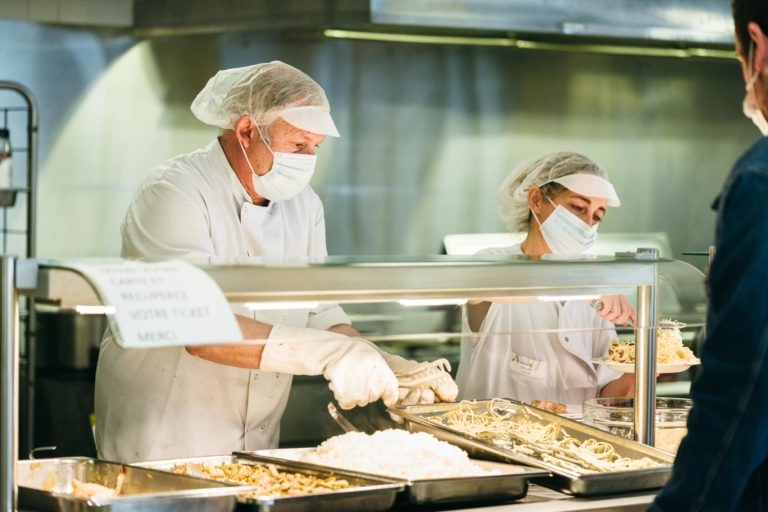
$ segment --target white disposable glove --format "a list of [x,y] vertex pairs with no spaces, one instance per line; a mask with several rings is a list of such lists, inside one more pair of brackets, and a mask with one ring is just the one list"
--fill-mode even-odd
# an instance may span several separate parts
[[264,371],[287,373],[297,375],[324,375],[339,405],[344,409],[350,409],[356,406],[364,406],[381,398],[386,406],[394,405],[398,399],[398,380],[378,351],[364,340],[322,330],[292,327],[283,325],[273,325],[269,338],[275,342],[265,344],[261,357],[260,369]]
[[420,362],[408,360],[377,348],[380,353],[397,378],[399,391],[397,405],[430,404],[437,402],[454,402],[458,393],[458,387],[449,373],[451,369],[450,364],[446,359],[440,359],[430,362]]

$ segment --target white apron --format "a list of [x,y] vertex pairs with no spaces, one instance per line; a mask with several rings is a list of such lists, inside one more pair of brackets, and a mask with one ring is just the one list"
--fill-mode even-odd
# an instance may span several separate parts
[[[277,447],[279,435],[279,422],[286,405],[292,376],[224,366],[188,354],[184,347],[123,350],[106,334],[101,346],[96,376],[96,439],[99,458],[124,462],[230,453],[234,450],[251,450]],[[124,257],[176,257],[197,261],[222,260],[260,256],[272,259],[316,260],[326,256],[324,217],[320,198],[308,187],[292,199],[262,207],[253,204],[229,165],[218,141],[214,140],[206,149],[177,157],[161,167],[144,183],[128,211],[122,228]],[[235,311],[268,323],[323,329],[349,321],[341,308],[333,304],[313,310],[267,311],[255,315],[241,306],[232,306]]]
[[[564,303],[556,302],[534,302],[518,304],[492,304],[478,332],[472,333],[464,313],[460,361],[457,378],[460,399],[477,399],[504,397],[525,401],[547,399],[571,405],[580,405],[585,399],[596,397],[603,386],[622,375],[601,365],[595,365],[591,360],[606,357],[610,340],[617,337],[613,325],[599,317],[585,301],[569,301]],[[507,248],[484,251],[481,254],[509,255],[522,253],[518,244]],[[558,332],[531,332],[550,330]]]

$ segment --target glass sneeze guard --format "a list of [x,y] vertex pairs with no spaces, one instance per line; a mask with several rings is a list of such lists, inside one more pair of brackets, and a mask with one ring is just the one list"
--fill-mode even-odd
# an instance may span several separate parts
[[[490,258],[439,257],[415,258],[330,258],[325,263],[240,261],[226,264],[199,266],[216,282],[229,303],[247,303],[289,308],[298,303],[304,306],[329,302],[343,304],[378,303],[395,303],[426,308],[462,304],[466,301],[502,297],[526,297],[532,300],[565,300],[569,298],[613,294],[629,294],[637,303],[635,398],[635,432],[637,440],[653,445],[655,380],[655,328],[657,321],[657,295],[660,268],[687,264],[670,260],[657,259],[654,254],[631,253],[618,257],[598,257],[581,260],[535,260],[524,257]],[[67,261],[36,260],[36,283],[21,292],[48,301],[55,301],[60,307],[103,306],[94,288],[81,273],[71,270],[74,265],[87,265],[89,260]],[[16,453],[5,449],[11,436],[10,424],[3,423],[3,483],[12,482]],[[4,318],[13,316],[16,288],[12,285],[6,299],[2,303]],[[683,268],[684,280],[696,282],[695,272]],[[15,335],[4,327],[4,348]],[[8,406],[8,388],[3,389],[4,411]],[[13,258],[3,257],[3,261],[13,270]],[[7,288],[9,278],[15,284],[11,275],[4,277],[3,283]]]

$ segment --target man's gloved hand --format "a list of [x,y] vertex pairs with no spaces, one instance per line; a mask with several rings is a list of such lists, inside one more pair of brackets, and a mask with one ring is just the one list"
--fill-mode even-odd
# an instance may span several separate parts
[[409,360],[376,348],[397,377],[399,390],[397,405],[429,404],[437,402],[454,402],[457,396],[458,389],[456,384],[450,375],[451,368],[449,362],[443,358],[430,362],[420,362]]
[[328,331],[279,325],[273,325],[269,338],[275,342],[265,344],[261,357],[260,369],[264,371],[287,373],[297,375],[324,375],[340,407],[347,409],[366,405],[381,398],[386,406],[396,405],[398,398],[398,380],[378,350],[371,346],[365,340],[350,337]]

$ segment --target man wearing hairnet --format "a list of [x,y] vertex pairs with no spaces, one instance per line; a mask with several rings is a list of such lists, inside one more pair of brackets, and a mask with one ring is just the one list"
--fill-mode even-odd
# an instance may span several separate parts
[[652,512],[703,511],[729,512],[733,510],[755,512],[768,510],[768,203],[768,82],[768,3],[764,0],[734,0],[733,7],[736,37],[736,49],[746,89],[743,101],[743,112],[755,125],[762,135],[735,163],[712,207],[717,211],[715,239],[715,256],[711,263],[707,280],[709,298],[704,341],[701,352],[701,371],[691,387],[692,408],[688,418],[688,434],[682,441],[677,453],[671,477],[650,508]]
[[[235,311],[246,342],[235,345],[124,350],[107,335],[102,343],[96,377],[96,438],[99,457],[124,462],[219,454],[278,446],[279,420],[286,406],[292,375],[323,375],[343,409],[364,405],[382,399],[386,405],[454,400],[457,390],[444,362],[416,363],[383,352],[360,337],[339,305],[324,305],[315,309],[263,312]],[[174,158],[159,167],[142,185],[127,212],[121,229],[123,257],[183,258],[202,262],[258,256],[271,259],[316,260],[327,256],[323,207],[309,183],[314,171],[317,148],[326,136],[339,136],[323,89],[302,71],[278,61],[221,71],[212,77],[191,105],[192,112],[202,122],[222,128],[222,133],[206,147]]]

